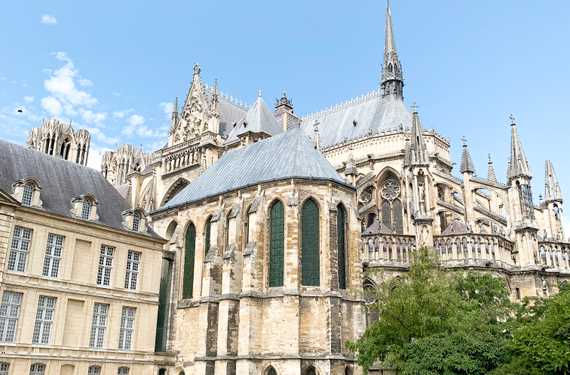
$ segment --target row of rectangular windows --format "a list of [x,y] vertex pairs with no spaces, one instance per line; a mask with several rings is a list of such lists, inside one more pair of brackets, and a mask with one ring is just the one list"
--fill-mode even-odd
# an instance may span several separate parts
[[[46,365],[43,363],[33,363],[30,367],[29,375],[44,375],[46,372]],[[87,375],[101,375],[101,366],[95,365],[91,365],[88,369]],[[10,368],[10,364],[6,362],[0,362],[0,375],[8,375]],[[130,367],[119,367],[117,371],[117,375],[129,375],[130,371]]]
[[[0,342],[14,342],[16,337],[16,329],[20,313],[20,310],[23,297],[23,293],[11,291],[4,291],[0,307]],[[37,344],[49,344],[57,301],[56,297],[40,295],[38,301],[36,316],[32,339],[32,343]],[[89,346],[95,349],[99,349],[103,347],[105,334],[107,327],[109,304],[101,303],[95,303],[94,305]],[[119,337],[119,350],[130,350],[132,345],[136,308],[132,307],[123,306],[122,310]]]
[[[10,252],[8,259],[8,271],[24,272],[26,268],[27,260],[30,249],[33,233],[32,229],[19,226],[15,226],[14,232],[11,243]],[[46,248],[42,272],[43,276],[57,278],[63,253],[63,248],[65,237],[62,235],[49,233]],[[97,285],[102,286],[110,286],[114,250],[116,248],[102,244],[100,252],[99,265],[97,275]],[[134,290],[136,290],[141,258],[141,252],[129,250],[127,257],[127,263],[124,284],[124,288]]]

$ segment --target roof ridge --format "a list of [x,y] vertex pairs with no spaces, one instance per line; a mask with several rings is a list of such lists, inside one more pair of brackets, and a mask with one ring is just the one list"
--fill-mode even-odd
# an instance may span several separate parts
[[320,111],[313,112],[301,117],[301,121],[305,121],[326,115],[332,113],[344,110],[348,107],[359,104],[373,98],[381,96],[381,91],[377,88],[365,94],[358,96],[352,98],[326,108]]
[[[238,98],[225,93],[218,88],[218,94],[220,98],[225,100],[226,102],[235,106],[242,110],[247,111],[248,110],[250,106],[246,103]],[[203,83],[204,90],[211,94],[213,93],[214,87],[206,83]]]

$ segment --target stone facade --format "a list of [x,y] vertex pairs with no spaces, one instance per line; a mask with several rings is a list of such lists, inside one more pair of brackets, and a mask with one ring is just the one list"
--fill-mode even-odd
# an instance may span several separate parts
[[67,124],[55,119],[43,120],[41,127],[32,129],[27,142],[30,148],[34,149],[41,152],[83,165],[87,165],[90,145],[90,135],[88,131],[84,129],[75,130],[71,125],[71,123]]

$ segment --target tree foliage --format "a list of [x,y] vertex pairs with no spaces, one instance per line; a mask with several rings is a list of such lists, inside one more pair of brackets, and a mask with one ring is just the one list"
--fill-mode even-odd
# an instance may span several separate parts
[[508,361],[510,353],[508,345],[513,325],[514,307],[509,300],[504,280],[486,273],[470,272],[445,272],[439,268],[437,260],[430,256],[424,248],[417,252],[409,272],[378,287],[376,308],[379,314],[379,320],[370,325],[358,341],[349,343],[349,347],[357,353],[358,361],[366,370],[378,361],[399,371],[401,375],[422,374],[487,374]]

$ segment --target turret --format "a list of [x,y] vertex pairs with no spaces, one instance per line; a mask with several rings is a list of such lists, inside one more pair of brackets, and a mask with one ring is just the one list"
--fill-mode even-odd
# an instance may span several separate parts
[[547,237],[557,240],[564,240],[564,232],[562,223],[563,203],[563,198],[559,183],[551,161],[547,160],[545,163],[545,185],[544,198],[545,222],[547,229]]

